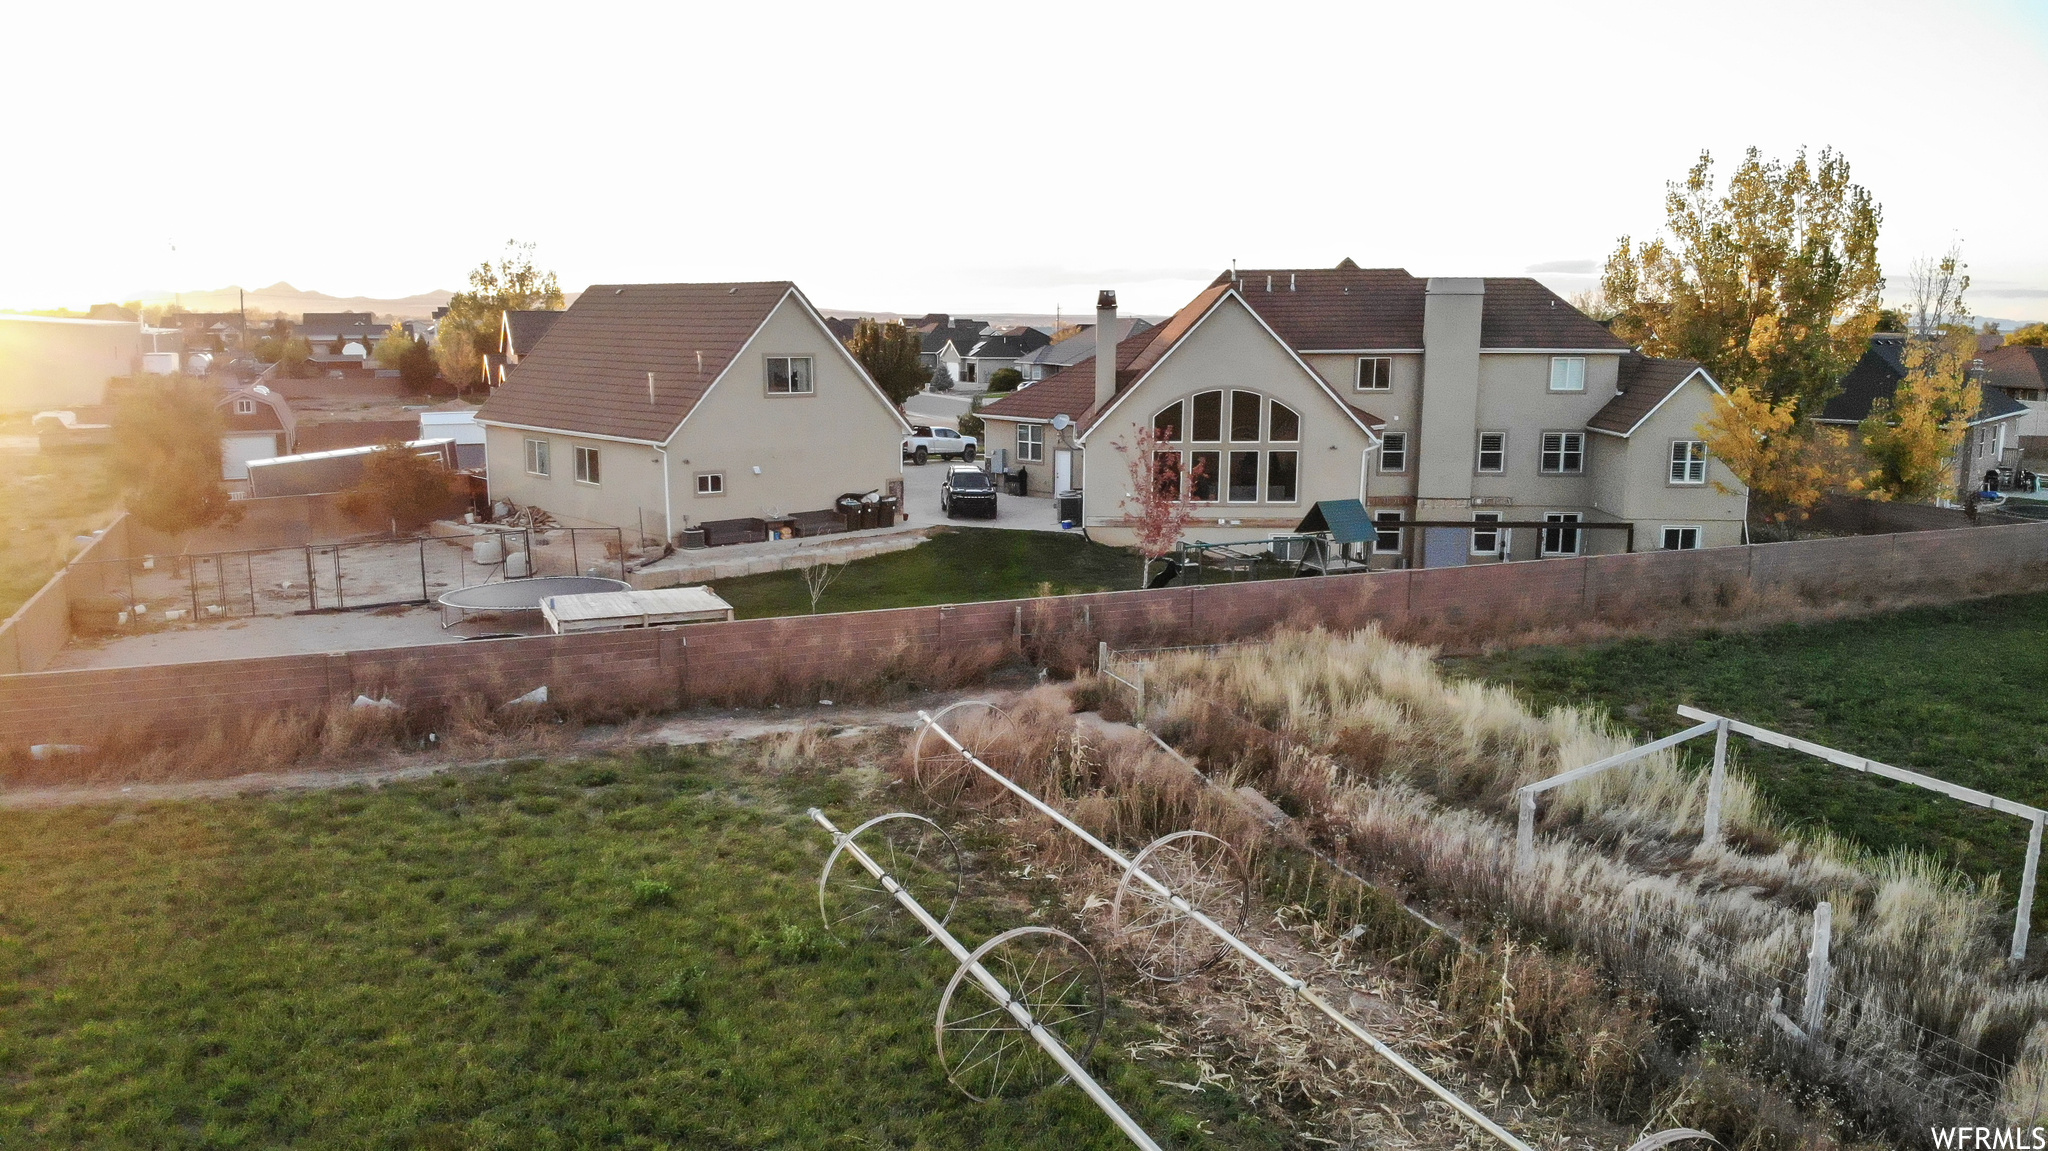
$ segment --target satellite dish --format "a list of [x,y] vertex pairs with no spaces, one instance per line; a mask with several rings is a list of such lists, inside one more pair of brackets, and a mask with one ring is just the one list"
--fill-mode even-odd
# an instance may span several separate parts
[[1070,417],[1064,414],[1056,414],[1051,421],[1051,425],[1055,430],[1064,431],[1072,422]]

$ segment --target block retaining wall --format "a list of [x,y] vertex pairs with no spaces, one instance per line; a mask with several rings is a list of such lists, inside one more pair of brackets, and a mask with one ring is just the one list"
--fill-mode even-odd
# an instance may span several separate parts
[[794,689],[857,684],[891,672],[908,676],[946,656],[1018,654],[1048,658],[1053,645],[1077,658],[1103,640],[1117,647],[1212,642],[1255,637],[1280,624],[1476,627],[1564,625],[1594,617],[1624,626],[1756,595],[1875,601],[1917,588],[1965,597],[2039,585],[2048,569],[2048,523],[1778,543],[1685,552],[1654,552],[1286,581],[1264,581],[695,625],[684,627],[131,668],[0,675],[0,743],[88,742],[115,723],[169,730],[293,709],[315,711],[364,693],[416,704],[451,700],[469,692],[506,700],[545,683],[556,700],[627,699],[670,706],[717,702],[776,684]]

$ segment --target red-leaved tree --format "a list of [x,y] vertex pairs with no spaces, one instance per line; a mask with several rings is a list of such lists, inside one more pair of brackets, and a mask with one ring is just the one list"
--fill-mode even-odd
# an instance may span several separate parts
[[1112,447],[1126,458],[1131,490],[1120,503],[1135,534],[1142,560],[1141,587],[1149,580],[1150,563],[1169,554],[1180,541],[1188,525],[1196,518],[1197,508],[1190,497],[1207,473],[1200,463],[1191,468],[1183,467],[1184,453],[1151,427],[1139,427],[1129,439],[1112,441]]

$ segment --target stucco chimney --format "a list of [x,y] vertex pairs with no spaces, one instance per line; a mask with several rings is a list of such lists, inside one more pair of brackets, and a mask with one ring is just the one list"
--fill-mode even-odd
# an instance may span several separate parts
[[1106,289],[1099,292],[1096,310],[1095,345],[1095,376],[1094,397],[1095,405],[1099,407],[1106,405],[1113,399],[1116,389],[1116,336],[1117,302],[1115,291]]
[[1484,285],[1481,278],[1431,277],[1426,286],[1423,333],[1424,358],[1418,442],[1411,442],[1417,486],[1418,518],[1449,518],[1446,507],[1428,507],[1431,500],[1469,501],[1472,491]]

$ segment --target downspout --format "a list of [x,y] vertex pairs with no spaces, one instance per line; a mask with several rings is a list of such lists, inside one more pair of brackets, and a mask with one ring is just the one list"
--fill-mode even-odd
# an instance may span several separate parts
[[665,444],[659,444],[654,446],[661,456],[663,483],[665,546],[672,546],[679,535],[674,526],[672,512],[672,486],[670,482],[668,449]]

